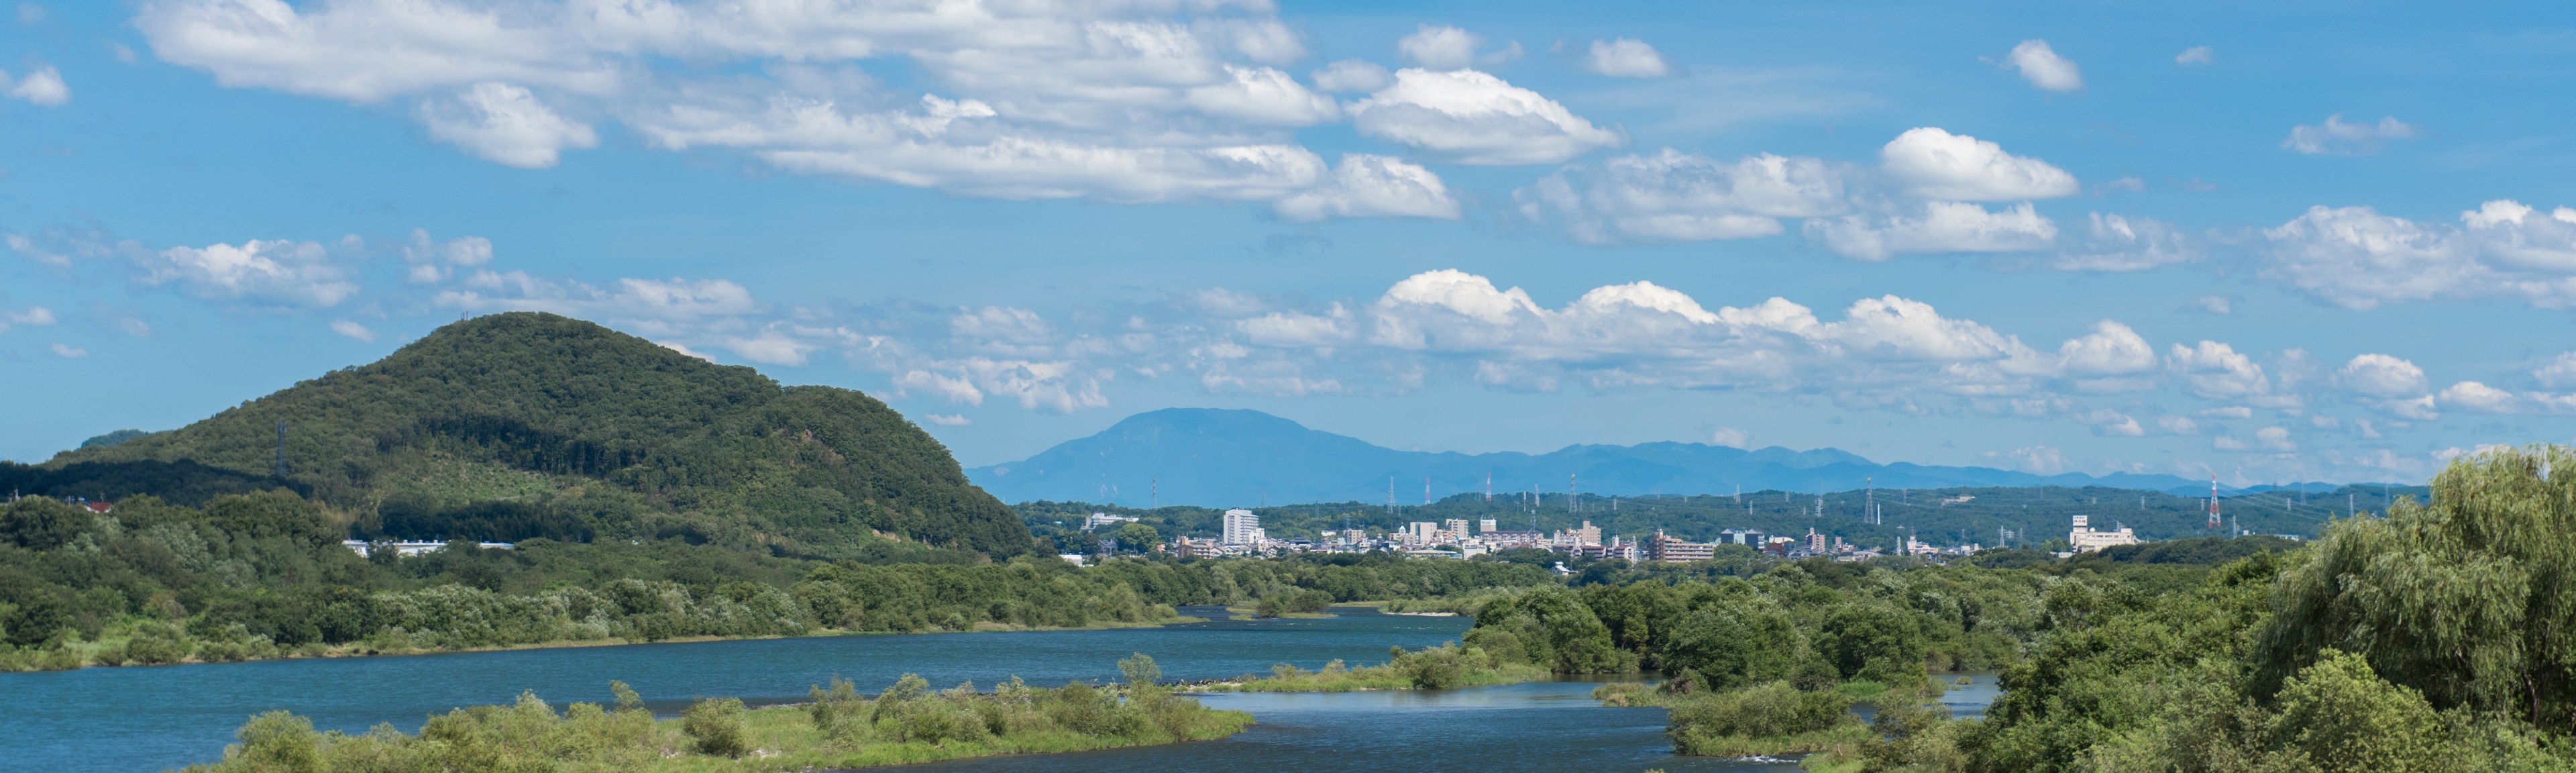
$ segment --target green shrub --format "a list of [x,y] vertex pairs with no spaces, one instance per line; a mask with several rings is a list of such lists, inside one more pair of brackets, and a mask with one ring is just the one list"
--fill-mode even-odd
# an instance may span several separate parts
[[750,751],[747,729],[744,720],[745,706],[738,698],[699,699],[684,711],[683,732],[693,740],[694,748],[701,753],[717,756],[738,757]]

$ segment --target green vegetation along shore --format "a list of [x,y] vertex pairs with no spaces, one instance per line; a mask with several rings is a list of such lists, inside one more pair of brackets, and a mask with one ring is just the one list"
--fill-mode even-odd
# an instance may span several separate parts
[[1513,662],[1496,654],[1451,643],[1410,651],[1391,647],[1389,663],[1350,669],[1341,659],[1332,661],[1312,672],[1285,663],[1274,665],[1269,676],[1246,675],[1242,678],[1192,684],[1187,690],[1206,692],[1344,692],[1370,690],[1441,689],[1512,684],[1551,677],[1547,668],[1521,662]]
[[1253,721],[1247,713],[1209,709],[1156,683],[1161,673],[1151,658],[1140,654],[1119,663],[1127,682],[1105,688],[1076,683],[1053,689],[1031,687],[1014,678],[991,692],[978,692],[971,683],[938,692],[911,674],[872,699],[864,698],[844,679],[815,687],[808,704],[748,709],[737,699],[699,699],[678,718],[657,720],[623,684],[612,683],[614,704],[575,703],[560,711],[528,693],[511,706],[474,706],[433,717],[415,734],[405,734],[388,724],[359,735],[315,731],[308,719],[284,712],[264,713],[241,728],[220,762],[188,768],[191,773],[402,773],[462,770],[672,773],[786,771],[872,767],[1006,754],[1053,753],[1219,739],[1238,733]]

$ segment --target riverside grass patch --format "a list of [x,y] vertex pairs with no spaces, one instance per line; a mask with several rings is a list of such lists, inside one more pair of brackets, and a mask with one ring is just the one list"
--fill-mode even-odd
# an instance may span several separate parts
[[1390,647],[1390,662],[1353,669],[1340,660],[1330,661],[1321,670],[1309,671],[1284,663],[1274,665],[1270,676],[1247,675],[1237,680],[1192,686],[1192,690],[1210,692],[1343,692],[1373,690],[1439,689],[1512,684],[1550,678],[1550,670],[1533,664],[1509,662],[1506,658],[1478,648],[1462,647],[1454,642],[1413,651]]
[[909,674],[871,700],[843,679],[813,689],[810,703],[752,709],[731,698],[698,700],[677,718],[657,719],[623,683],[612,683],[615,704],[575,703],[559,711],[529,692],[510,705],[476,706],[431,717],[417,733],[406,734],[385,723],[363,734],[315,731],[309,719],[282,711],[258,715],[240,729],[221,762],[187,768],[188,773],[426,773],[467,770],[546,770],[567,773],[709,773],[860,768],[1007,754],[1055,753],[1221,739],[1239,732],[1254,721],[1248,713],[1211,709],[1155,683],[1160,674],[1150,657],[1139,655],[1119,663],[1129,682],[1102,687],[1076,683],[1053,689],[1031,687],[1014,678],[991,692],[978,692],[971,683],[933,692],[921,678]]

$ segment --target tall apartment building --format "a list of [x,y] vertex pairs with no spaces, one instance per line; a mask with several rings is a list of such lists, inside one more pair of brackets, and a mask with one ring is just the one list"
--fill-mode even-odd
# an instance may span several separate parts
[[1490,534],[1499,530],[1497,519],[1482,519],[1479,523],[1478,533],[1481,535],[1486,534]]
[[1239,545],[1255,544],[1263,540],[1266,535],[1260,524],[1258,516],[1250,510],[1240,509],[1229,509],[1223,514],[1222,544]]
[[2072,516],[2072,527],[2069,537],[2069,543],[2073,552],[2082,553],[2113,546],[2136,544],[2140,542],[2132,528],[2123,526],[2114,531],[2097,531],[2090,528],[2088,515],[2079,515]]

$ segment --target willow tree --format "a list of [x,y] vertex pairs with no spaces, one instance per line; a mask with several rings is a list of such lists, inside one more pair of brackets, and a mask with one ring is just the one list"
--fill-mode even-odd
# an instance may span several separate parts
[[2400,500],[2382,517],[2337,522],[2301,563],[2282,575],[2274,604],[2275,614],[2263,633],[2255,691],[2266,695],[2329,649],[2359,654],[2383,679],[2418,690],[2436,707],[2518,716],[2539,727],[2568,733],[2576,719],[2576,577],[2576,450],[2555,445],[2490,449],[2455,461],[2434,479],[2430,503]]

